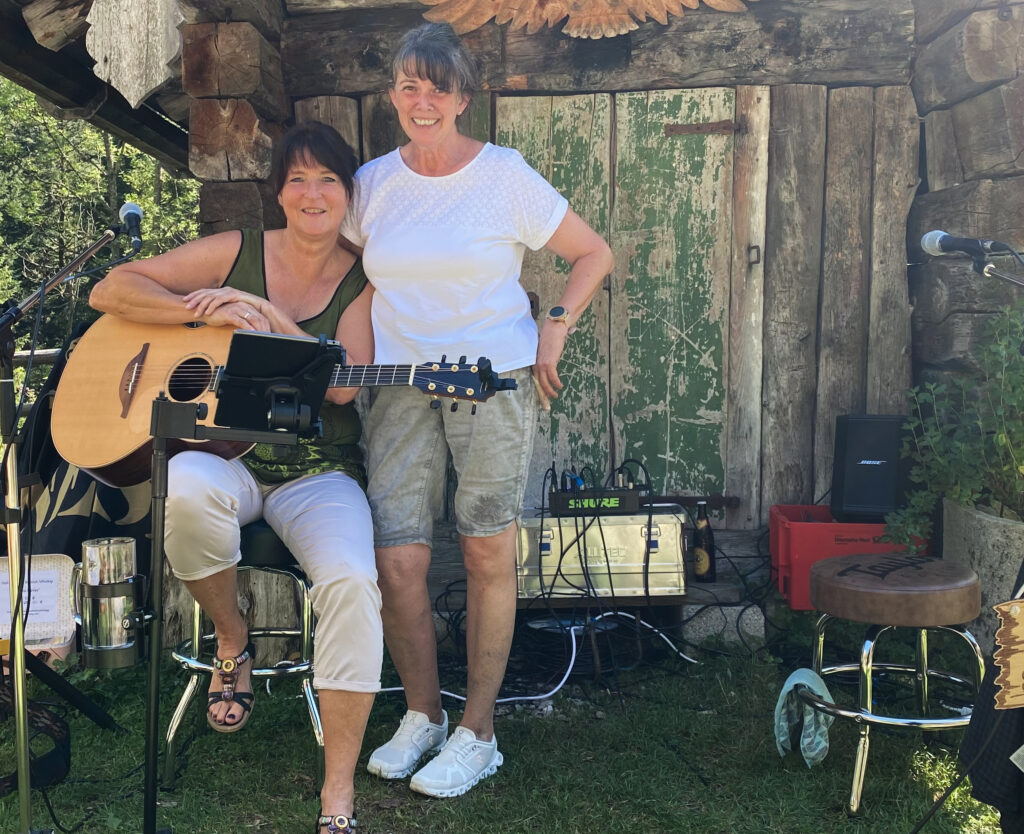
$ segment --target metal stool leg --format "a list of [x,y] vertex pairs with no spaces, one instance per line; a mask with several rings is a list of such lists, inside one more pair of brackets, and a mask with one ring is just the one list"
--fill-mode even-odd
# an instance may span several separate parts
[[[168,790],[173,789],[176,779],[176,756],[177,752],[176,737],[189,706],[198,689],[202,674],[194,671],[190,675],[187,685],[174,711],[166,733],[164,767],[162,786]],[[198,603],[193,600],[193,612],[191,624],[191,641],[192,653],[198,657],[202,644],[203,612]]]
[[917,634],[917,645],[916,660],[917,668],[915,680],[921,716],[929,715],[928,705],[928,632],[927,628],[920,628]]
[[[890,627],[886,626],[874,626],[869,629],[861,648],[859,664],[859,706],[861,710],[870,713],[872,709],[872,675],[873,655],[875,644],[880,635]],[[861,722],[850,796],[847,808],[847,814],[855,815],[859,812],[870,742],[870,724]]]
[[973,670],[975,681],[975,692],[979,691],[986,669],[985,658],[977,641],[973,635],[963,626],[958,626],[947,629],[959,635],[970,647],[973,653],[975,662]]
[[823,650],[826,625],[832,619],[831,615],[823,614],[818,620],[815,627],[815,633],[814,642],[812,648],[812,670],[816,673],[820,675],[823,667]]
[[168,790],[173,789],[176,781],[176,736],[188,708],[199,687],[202,676],[198,672],[190,675],[189,680],[170,721],[167,731],[162,786]]

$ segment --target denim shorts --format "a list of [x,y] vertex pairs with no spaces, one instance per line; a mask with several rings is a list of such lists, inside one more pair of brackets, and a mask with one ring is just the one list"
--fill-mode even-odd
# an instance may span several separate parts
[[497,392],[479,405],[474,416],[470,403],[461,403],[455,413],[444,399],[440,409],[431,409],[429,398],[412,387],[385,387],[377,390],[366,421],[367,460],[369,476],[368,497],[372,512],[376,547],[389,547],[410,544],[432,544],[433,524],[440,511],[444,495],[447,454],[450,449],[458,481],[454,505],[458,533],[479,538],[498,534],[514,522],[520,515],[540,408],[530,367],[498,375],[517,380],[518,390]]

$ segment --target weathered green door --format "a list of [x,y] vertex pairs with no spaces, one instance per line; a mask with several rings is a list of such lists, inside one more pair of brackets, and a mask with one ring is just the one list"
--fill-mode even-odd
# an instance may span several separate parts
[[[564,467],[589,467],[599,479],[626,459],[638,459],[649,469],[655,493],[719,493],[725,491],[726,392],[732,205],[734,90],[714,89],[558,97],[498,97],[494,130],[497,143],[515,147],[568,198],[574,209],[611,242],[616,258],[615,272],[572,338],[563,362],[565,391],[542,422],[527,505],[538,503],[544,470],[554,461],[559,474]],[[527,255],[523,281],[528,290],[538,293],[541,312],[556,302],[566,277],[549,254]]]

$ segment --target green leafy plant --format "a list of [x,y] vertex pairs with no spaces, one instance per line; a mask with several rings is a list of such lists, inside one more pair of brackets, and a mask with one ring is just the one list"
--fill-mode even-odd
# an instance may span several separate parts
[[976,369],[947,384],[927,383],[910,390],[909,433],[902,452],[912,462],[909,475],[912,486],[906,508],[887,517],[887,534],[896,541],[908,543],[915,537],[926,538],[932,533],[933,520],[944,497],[964,506],[986,507],[999,515],[1024,520],[1024,333],[1024,299],[994,316],[985,330],[983,347],[976,359]]

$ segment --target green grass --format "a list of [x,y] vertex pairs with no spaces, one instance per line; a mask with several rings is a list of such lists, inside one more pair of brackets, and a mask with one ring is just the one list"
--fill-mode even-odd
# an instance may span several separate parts
[[[599,682],[586,681],[564,688],[546,716],[533,707],[510,710],[495,725],[506,763],[496,775],[459,799],[433,800],[409,792],[407,781],[383,782],[359,769],[356,788],[361,829],[372,834],[410,834],[416,832],[583,834],[612,831],[677,834],[767,834],[856,834],[909,832],[959,771],[954,750],[914,733],[873,731],[860,819],[845,816],[858,731],[850,722],[836,721],[830,733],[832,747],[824,765],[809,770],[797,753],[780,760],[773,735],[773,711],[781,685],[809,642],[799,631],[790,635],[794,662],[784,663],[762,651],[759,657],[703,655],[699,666],[663,657]],[[157,826],[181,832],[310,832],[317,809],[317,767],[312,731],[295,683],[258,691],[254,715],[244,732],[226,737],[206,730],[196,703],[181,732],[188,740],[174,791],[160,794]],[[61,708],[72,728],[73,764],[69,778],[47,792],[62,825],[82,833],[142,831],[142,774],[145,674],[142,667],[114,673],[77,673],[75,684],[109,709],[128,732],[100,730],[72,709]],[[928,834],[999,832],[995,811],[972,800],[962,785],[923,830]],[[398,695],[379,696],[365,741],[362,760],[391,734],[403,708]],[[168,665],[162,675],[162,713],[168,716],[182,687],[182,674]],[[19,830],[16,793],[0,801],[0,832]],[[13,728],[8,722],[0,735],[0,773],[13,769]],[[39,791],[34,791],[33,828],[52,826]],[[448,669],[443,676],[451,689],[464,679],[462,670]],[[53,696],[33,680],[30,694],[39,699]],[[947,732],[942,740],[956,745],[960,735]]]

